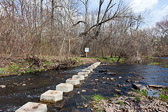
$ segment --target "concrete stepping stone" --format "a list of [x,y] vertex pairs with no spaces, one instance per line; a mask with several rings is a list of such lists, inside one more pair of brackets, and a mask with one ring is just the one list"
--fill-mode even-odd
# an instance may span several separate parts
[[91,67],[95,68],[101,64],[101,62],[97,62],[93,64],[92,63]]
[[66,80],[66,83],[70,84],[75,85],[75,86],[80,84],[80,80],[78,79],[74,79],[70,78]]
[[57,92],[58,91],[62,91],[66,93],[73,91],[74,88],[72,84],[65,83],[61,83],[62,84],[58,84],[56,87]]
[[94,64],[90,66],[90,67],[94,69],[98,66]]
[[6,88],[6,85],[0,85],[0,88]]
[[89,73],[93,71],[93,69],[91,68],[86,68],[81,71],[84,71],[89,72]]
[[88,74],[90,73],[84,72],[79,72],[78,75],[83,75],[84,77],[88,77]]
[[47,112],[47,105],[45,104],[37,103],[31,102],[29,102],[27,103],[21,107],[17,110],[14,112]]
[[40,101],[45,102],[51,103],[55,103],[62,100],[63,98],[63,92],[61,91],[51,90],[49,90],[47,91],[40,96]]
[[86,72],[91,73],[91,70],[85,69],[83,69],[82,72]]
[[93,64],[100,65],[101,63],[101,62],[97,62]]
[[[83,79],[83,81],[87,76],[88,78],[88,74],[79,74],[77,75]],[[85,78],[83,78],[83,77],[84,77]],[[81,79],[81,81],[82,81],[82,80]]]
[[85,76],[81,75],[76,75],[72,76],[72,79],[79,79],[81,81],[85,79]]

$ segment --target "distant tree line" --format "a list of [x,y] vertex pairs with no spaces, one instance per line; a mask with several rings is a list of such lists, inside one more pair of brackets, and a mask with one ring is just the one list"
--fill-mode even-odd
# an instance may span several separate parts
[[28,55],[42,55],[65,56],[79,56],[84,55],[84,48],[89,46],[90,50],[89,56],[100,56],[104,57],[109,56],[127,57],[130,61],[134,61],[141,60],[142,57],[151,55],[155,55],[159,56],[168,55],[168,18],[156,24],[156,27],[146,29],[142,29],[141,25],[143,25],[144,21],[144,15],[138,15],[133,13],[132,9],[121,0],[116,1],[112,0],[109,0],[108,4],[103,8],[104,0],[99,0],[98,10],[92,11],[88,11],[90,0],[1,0],[0,5],[0,55],[17,56],[24,57]]

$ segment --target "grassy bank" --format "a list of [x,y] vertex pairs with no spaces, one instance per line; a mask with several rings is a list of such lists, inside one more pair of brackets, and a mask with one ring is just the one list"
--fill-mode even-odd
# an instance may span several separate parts
[[111,63],[119,61],[117,62],[121,63],[125,63],[127,59],[125,58],[120,58],[119,60],[119,57],[114,57],[106,56],[105,58],[101,57],[98,57],[97,59],[102,62],[111,62]]
[[17,59],[13,61],[8,61],[7,64],[3,65],[4,64],[0,63],[0,76],[18,75],[29,73],[39,72],[44,71],[51,69],[55,69],[68,68],[77,66],[88,63],[93,63],[97,61],[104,62],[111,62],[109,63],[117,62],[119,60],[120,63],[124,63],[126,62],[126,58],[121,58],[120,61],[118,57],[113,57],[107,56],[106,58],[100,57],[91,57],[87,58],[83,57],[72,57],[66,58],[51,56],[41,56],[35,55],[37,56],[30,56],[26,58],[22,59]]
[[108,62],[113,63],[119,61],[119,63],[124,63],[128,60],[125,58],[120,58],[119,60],[119,57],[113,57],[107,56],[105,57],[91,57],[87,58],[83,57],[73,57],[71,58],[78,60],[76,61],[80,62],[86,59],[96,60],[102,62]]
[[39,72],[44,71],[51,69],[57,69],[68,68],[78,66],[86,63],[82,60],[74,58],[63,58],[51,56],[29,56],[29,57],[22,59],[15,60],[7,63],[8,64],[2,65],[4,64],[0,63],[1,64],[0,71],[0,76],[18,75],[29,73]]

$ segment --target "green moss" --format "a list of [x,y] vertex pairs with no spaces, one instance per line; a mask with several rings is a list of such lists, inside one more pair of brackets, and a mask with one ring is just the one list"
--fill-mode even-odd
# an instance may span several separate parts
[[148,65],[160,65],[162,63],[157,62],[153,62]]
[[144,96],[147,97],[148,95],[148,94],[147,90],[141,90],[143,91],[138,90],[134,90],[134,92],[137,92],[135,93],[142,95],[140,96]]
[[27,73],[31,73],[35,72],[35,69],[31,68],[28,68],[24,70],[26,74]]
[[160,99],[164,101],[168,102],[168,96],[163,94],[160,94]]
[[141,101],[140,97],[136,97],[136,101],[139,102]]
[[5,72],[6,70],[6,68],[0,68],[1,73],[2,72]]
[[168,88],[163,88],[162,91],[168,93]]
[[20,71],[16,72],[20,75],[25,73],[26,72]]
[[79,64],[79,62],[83,62],[83,60],[82,59],[86,57],[72,57],[71,59],[78,62]]
[[39,71],[43,71],[44,69],[45,68],[41,67],[40,66]]
[[81,59],[77,59],[77,62],[81,62]]
[[137,89],[138,90],[134,90],[134,92],[138,93],[136,94],[141,94],[141,91]]
[[7,66],[3,68],[0,68],[0,72],[1,71],[4,73],[10,72],[12,74],[16,73],[20,68],[20,65],[18,64],[13,64],[8,66]]
[[114,97],[118,97],[118,95],[116,94],[114,94]]
[[166,67],[164,68],[168,68],[168,64],[164,66]]
[[141,92],[142,96],[143,96],[147,97],[148,95],[148,94],[147,90],[142,90]]
[[152,59],[154,57],[152,56],[147,56],[146,58],[148,59]]
[[[107,61],[108,62],[112,62],[110,63],[115,62],[117,62],[119,58],[120,57],[113,57],[107,56],[106,58],[100,57],[96,58],[100,61],[103,62]],[[126,58],[122,58],[118,61],[121,63],[125,63],[126,62]]]
[[49,61],[45,61],[43,64],[43,66],[47,66],[55,64],[54,63]]
[[121,58],[119,62],[122,63],[124,63],[128,60],[125,58]]
[[[0,68],[0,75],[17,75],[17,74],[19,75],[27,73],[32,73],[36,71],[43,71],[44,69],[44,67],[51,68],[55,66],[52,66],[56,64],[55,63],[51,61],[47,61],[47,60],[44,58],[39,58],[42,59],[46,60],[46,61],[45,61],[42,63],[40,63],[40,67],[35,64],[32,62],[25,59],[21,60],[17,60],[11,64],[8,65],[2,68]],[[52,59],[47,59],[50,60]]]
[[92,96],[92,100],[93,100],[97,102],[101,101],[101,100],[105,99],[103,96],[95,94],[96,95]]
[[20,69],[18,68],[20,68],[18,64],[14,64],[8,67],[8,69],[11,70],[11,73],[14,73]]
[[102,57],[98,57],[97,59],[101,62],[104,62],[108,60]]
[[117,103],[122,106],[123,104],[124,106],[124,102],[120,101]]

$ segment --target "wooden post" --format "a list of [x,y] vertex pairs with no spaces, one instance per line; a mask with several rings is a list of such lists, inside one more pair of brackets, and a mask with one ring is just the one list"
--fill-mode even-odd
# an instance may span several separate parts
[[86,59],[88,57],[88,53],[86,51]]

